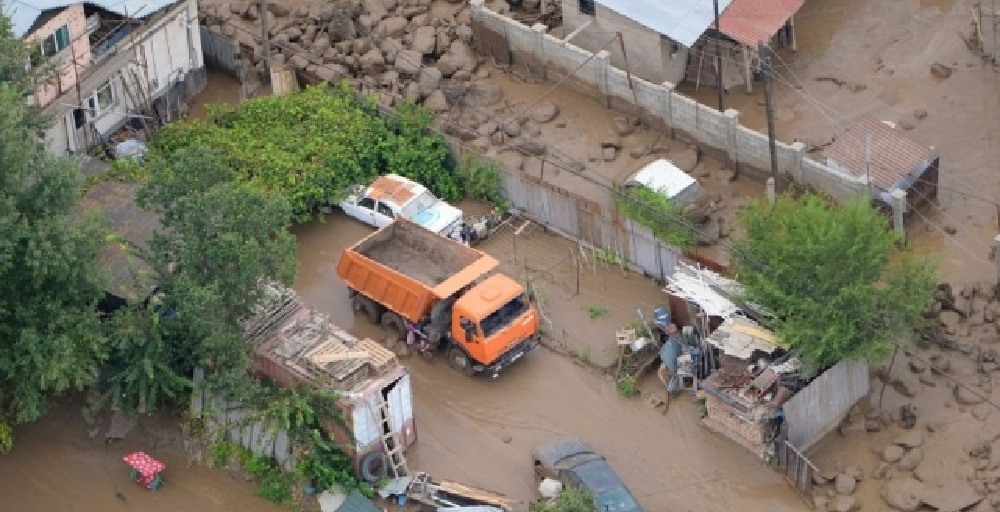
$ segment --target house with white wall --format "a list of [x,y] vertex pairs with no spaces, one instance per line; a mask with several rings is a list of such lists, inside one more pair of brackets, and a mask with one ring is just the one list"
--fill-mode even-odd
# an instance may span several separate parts
[[[795,48],[793,15],[802,7],[804,0],[718,0],[719,28],[715,26],[715,6],[713,0],[561,0],[564,31],[568,42],[592,52],[603,48],[610,53],[611,64],[620,69],[626,69],[638,76],[654,83],[670,82],[676,84],[687,81],[714,86],[716,61],[715,34],[720,33],[724,88],[744,82],[750,91],[758,43],[771,44],[775,37]],[[607,42],[618,33],[622,35],[622,42]]]
[[62,0],[0,0],[5,12],[11,19],[15,34],[33,46],[32,63],[47,62],[55,71],[55,77],[42,81],[27,101],[40,109],[50,124],[44,135],[47,146],[53,154],[74,154],[95,146],[113,144],[118,137],[144,137],[157,126],[181,115],[186,109],[186,101],[206,86],[206,78],[200,38],[197,0],[93,0],[86,2]]

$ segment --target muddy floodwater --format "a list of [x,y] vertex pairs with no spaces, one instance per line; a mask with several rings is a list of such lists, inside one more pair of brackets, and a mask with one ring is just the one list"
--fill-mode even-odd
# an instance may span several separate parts
[[[0,457],[0,510],[14,512],[105,512],[118,511],[173,512],[191,511],[206,512],[277,512],[287,510],[255,496],[256,485],[230,475],[227,471],[187,465],[178,421],[165,414],[142,418],[125,440],[106,443],[104,436],[109,424],[107,414],[90,425],[85,422],[81,413],[83,400],[68,400],[41,421],[17,428],[14,451]],[[135,451],[144,451],[165,464],[164,485],[154,493],[129,480],[129,471],[121,457]]]
[[[565,436],[579,437],[608,459],[648,512],[718,511],[753,510],[788,511],[807,510],[805,505],[776,473],[736,445],[701,428],[695,402],[686,394],[675,400],[666,416],[639,399],[621,399],[609,378],[569,358],[541,348],[505,371],[498,379],[464,377],[450,369],[442,358],[429,362],[419,358],[403,358],[413,375],[418,441],[406,454],[412,469],[506,493],[518,499],[531,500],[536,497],[531,465],[531,450],[536,444]],[[382,339],[382,330],[362,320],[356,322],[347,299],[347,291],[334,272],[341,251],[374,230],[337,212],[313,223],[293,228],[298,240],[299,269],[293,286],[310,303],[359,336]],[[635,276],[632,285],[642,286],[645,279]],[[657,387],[650,378],[643,385],[648,389]],[[483,247],[490,253],[489,241]]]

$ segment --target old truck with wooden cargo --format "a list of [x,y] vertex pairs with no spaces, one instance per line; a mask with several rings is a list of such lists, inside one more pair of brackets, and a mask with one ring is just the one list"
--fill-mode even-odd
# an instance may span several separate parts
[[342,421],[325,425],[333,441],[341,445],[354,464],[357,474],[372,484],[388,476],[402,476],[409,473],[403,451],[417,440],[409,371],[398,362],[394,353],[370,339],[358,339],[333,323],[324,315],[306,306],[294,291],[269,284],[269,298],[250,319],[244,322],[244,340],[253,345],[253,371],[260,377],[269,379],[281,386],[309,385],[333,391],[338,395],[336,406],[341,411]]
[[539,315],[525,287],[507,275],[496,271],[500,261],[480,251],[425,229],[405,219],[398,219],[344,251],[337,266],[337,274],[349,287],[353,309],[400,338],[416,331],[435,350],[446,350],[450,366],[467,375],[482,373],[497,377],[501,371],[521,358],[539,344]]

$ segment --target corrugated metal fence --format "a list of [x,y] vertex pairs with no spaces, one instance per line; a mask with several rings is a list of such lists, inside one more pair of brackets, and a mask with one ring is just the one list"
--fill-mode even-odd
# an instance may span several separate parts
[[[567,238],[608,254],[611,259],[622,258],[633,270],[662,281],[674,272],[680,256],[679,250],[656,239],[648,228],[606,211],[594,201],[559,187],[536,177],[509,169],[501,163],[492,161],[502,173],[503,187],[511,206],[521,212],[528,218]],[[453,141],[453,148],[459,156],[459,161],[467,155],[486,161],[490,160]],[[609,198],[614,192],[607,190]],[[614,204],[613,199],[609,199],[609,204]]]
[[238,47],[235,40],[223,34],[214,31],[202,25],[200,28],[202,48],[203,55],[205,62],[210,68],[225,71],[231,74],[237,74],[239,71],[238,54]]
[[787,440],[799,450],[804,452],[820,438],[837,425],[848,413],[857,401],[869,392],[870,382],[868,364],[863,361],[841,361],[818,377],[789,400],[783,407],[788,429]]
[[[191,409],[192,417],[204,417],[207,429],[211,432],[225,432],[228,441],[243,447],[260,456],[271,457],[277,460],[289,472],[294,466],[293,448],[287,431],[258,419],[255,411],[241,404],[231,402],[219,396],[215,396],[205,391],[192,393]],[[196,370],[195,377],[196,384],[202,380],[202,372]]]

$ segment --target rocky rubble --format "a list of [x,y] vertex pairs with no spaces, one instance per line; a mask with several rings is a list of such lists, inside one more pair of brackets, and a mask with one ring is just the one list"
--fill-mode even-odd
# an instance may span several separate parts
[[[325,2],[303,2],[294,8],[274,3],[269,4],[268,31],[270,36],[272,63],[287,65],[318,80],[337,81],[346,78],[361,79],[369,92],[382,91],[390,98],[402,98],[423,104],[434,112],[445,112],[459,102],[465,92],[475,92],[476,72],[482,62],[469,45],[472,39],[471,16],[468,7],[461,8],[456,14],[432,14],[430,0],[340,0]],[[233,0],[228,2],[208,1],[201,7],[201,22],[210,29],[235,38],[252,53],[252,64],[262,72],[263,60],[260,36],[260,14],[255,1]],[[491,106],[500,100],[492,89],[486,98],[473,99],[472,103]],[[446,82],[456,82],[448,92]]]

